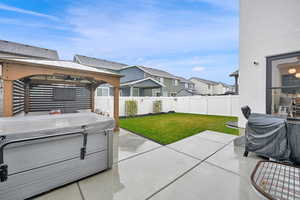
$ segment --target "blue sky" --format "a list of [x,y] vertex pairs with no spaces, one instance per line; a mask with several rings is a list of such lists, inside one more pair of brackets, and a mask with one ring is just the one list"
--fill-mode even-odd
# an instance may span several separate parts
[[233,79],[227,75],[238,68],[238,0],[112,0],[103,0],[99,1],[83,0],[74,1],[70,0],[0,0],[0,39],[18,42],[58,50],[61,59],[72,59],[74,54],[79,54],[111,60],[133,65],[142,65],[166,70],[176,75],[188,78],[194,76],[233,84]]

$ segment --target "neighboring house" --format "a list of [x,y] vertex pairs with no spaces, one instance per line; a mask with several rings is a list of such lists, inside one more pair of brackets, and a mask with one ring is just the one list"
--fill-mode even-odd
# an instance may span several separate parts
[[[121,95],[124,96],[176,96],[177,92],[181,89],[180,82],[179,78],[165,71],[147,67],[141,66],[130,66],[124,68],[119,71],[119,73],[125,76],[121,78],[121,87],[123,87]],[[146,86],[142,88],[135,86],[136,82],[141,83],[140,81],[148,81],[146,82],[152,85]],[[129,91],[133,91],[130,93]]]
[[181,89],[178,91],[176,96],[188,96],[199,95],[195,89],[195,84],[191,81],[182,77],[177,76],[177,79],[178,77],[180,81],[180,85]]
[[199,94],[206,95],[222,95],[233,90],[233,86],[221,82],[217,82],[204,79],[196,77],[193,77],[189,79],[189,80],[194,83],[195,87],[195,91]]
[[176,96],[180,96],[178,97],[183,96],[187,96],[202,95],[196,91],[197,90],[182,88],[184,89],[182,89],[178,91]]
[[[129,66],[125,64],[109,61],[101,59],[95,58],[79,55],[74,55],[74,61],[76,62],[94,67],[108,70],[112,70],[118,72],[124,76],[121,79],[121,88],[120,92],[121,96],[176,96],[178,91],[182,89],[182,83],[180,78],[162,70],[141,66]],[[112,95],[112,89],[109,85],[105,84],[99,87],[97,91],[97,96],[105,96]],[[189,82],[188,87],[191,87],[190,84]]]
[[101,69],[103,69],[117,71],[121,70],[124,67],[128,66],[128,65],[121,63],[110,61],[102,59],[95,58],[81,55],[75,55],[73,59],[73,61],[78,63],[87,65],[93,67]]
[[[82,55],[75,55],[73,59],[73,61],[78,63],[86,65],[97,68],[99,69],[112,71],[117,72],[123,68],[124,67],[128,66],[128,65],[121,63],[110,61],[102,59],[95,58]],[[113,96],[113,88],[108,84],[101,84],[97,89],[97,93],[96,91],[97,96]]]
[[182,77],[177,76],[178,80],[179,78],[181,89],[185,89],[194,90],[195,84],[191,81]]
[[[57,51],[44,48],[37,47],[29,45],[13,42],[2,40],[0,40],[0,57],[14,57],[31,58],[44,59],[57,60],[59,59]],[[0,81],[0,92],[2,95],[2,81]]]
[[[300,39],[299,35],[300,21],[298,20],[300,7],[299,0],[280,1],[268,0],[240,0],[240,54],[239,82],[240,106],[249,105],[253,112],[270,114],[275,115],[286,115],[290,118],[300,118]],[[239,127],[245,127],[246,120],[241,113],[239,117]]]
[[3,40],[0,40],[0,57],[22,57],[39,58],[55,60],[57,60],[59,59],[57,51],[44,48],[37,47],[24,44],[17,43]]

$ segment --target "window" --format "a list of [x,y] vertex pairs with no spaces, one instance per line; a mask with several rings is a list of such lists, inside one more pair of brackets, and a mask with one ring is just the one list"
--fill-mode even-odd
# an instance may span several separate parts
[[98,88],[97,89],[97,96],[109,96],[109,88],[100,87]]
[[171,92],[170,95],[172,97],[176,97],[177,95],[177,93],[175,92]]
[[153,96],[158,96],[156,97],[162,96],[161,93],[162,92],[155,92],[155,95]]
[[174,86],[178,86],[178,82],[180,82],[176,79],[173,79]]
[[133,88],[133,96],[139,96],[139,88]]
[[297,55],[297,53],[288,54],[277,56],[267,58],[267,106],[267,113],[270,114],[282,116],[286,116],[290,118],[300,118],[300,59],[299,61],[300,51]]
[[188,88],[188,83],[185,83],[185,88]]
[[161,83],[164,83],[164,79],[165,78],[161,77],[159,79]]

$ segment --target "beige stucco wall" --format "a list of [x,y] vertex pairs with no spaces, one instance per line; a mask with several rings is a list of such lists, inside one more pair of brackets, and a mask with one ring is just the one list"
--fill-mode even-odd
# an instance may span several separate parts
[[[300,0],[240,0],[240,81],[240,106],[248,105],[252,108],[253,112],[265,113],[266,107],[266,58],[264,57],[296,51],[300,51],[300,22],[299,18],[300,4]],[[245,125],[245,121],[240,112],[239,121],[239,125],[243,127]],[[254,61],[259,62],[258,66],[253,64]]]

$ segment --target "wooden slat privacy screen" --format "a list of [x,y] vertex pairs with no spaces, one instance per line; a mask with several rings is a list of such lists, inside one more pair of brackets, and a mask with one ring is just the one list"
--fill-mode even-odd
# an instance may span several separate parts
[[[30,87],[29,102],[29,112],[47,111],[59,109],[63,111],[63,112],[67,112],[67,110],[92,109],[91,108],[91,99],[90,92],[87,88],[75,86],[53,85],[33,85]],[[72,101],[55,101],[54,98],[54,89],[55,87],[70,88],[75,88],[76,90],[76,100]]]
[[13,81],[13,114],[16,114],[20,112],[24,111],[24,82],[23,82],[19,80],[15,80],[17,81]]

